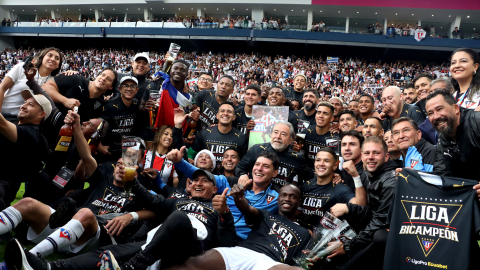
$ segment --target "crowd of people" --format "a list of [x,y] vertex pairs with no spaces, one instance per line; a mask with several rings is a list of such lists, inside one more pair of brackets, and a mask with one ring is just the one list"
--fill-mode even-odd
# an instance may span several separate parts
[[[3,80],[0,85],[0,140],[4,150],[0,164],[5,169],[0,179],[0,236],[8,241],[5,251],[5,266],[11,269],[146,269],[151,266],[155,269],[299,269],[294,259],[305,253],[314,233],[327,233],[346,221],[356,233],[355,237],[337,236],[342,243],[325,257],[308,259],[308,269],[358,269],[368,264],[370,269],[407,269],[412,260],[426,260],[425,250],[436,267],[474,269],[479,267],[478,249],[480,177],[476,156],[480,155],[480,56],[475,50],[464,48],[456,50],[446,64],[437,66],[409,63],[368,63],[359,59],[341,59],[333,63],[321,58],[302,58],[294,56],[181,52],[172,63],[170,53],[122,51],[102,49],[64,51],[51,47],[44,49],[7,49],[0,54]],[[258,127],[254,105],[264,105],[260,109],[288,106],[288,118],[272,122],[263,134],[263,142],[249,147],[250,133]],[[122,142],[124,136],[136,136],[141,142],[132,154]],[[47,262],[44,258],[53,253],[69,253],[72,258]],[[460,249],[466,258],[461,263],[443,254]],[[22,181],[26,183],[24,198],[12,204]],[[134,167],[136,171],[130,193],[126,167]],[[36,244],[30,251],[24,248],[25,243]],[[431,246],[441,238],[442,244]]]

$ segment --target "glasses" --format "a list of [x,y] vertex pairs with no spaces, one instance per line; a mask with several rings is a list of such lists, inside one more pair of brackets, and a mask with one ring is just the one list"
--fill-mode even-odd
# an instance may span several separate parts
[[213,81],[212,79],[208,79],[201,77],[200,76],[199,81],[204,81],[209,82],[209,83]]
[[127,85],[125,84],[120,86],[124,89],[136,89],[137,87],[137,85],[132,85],[134,84],[130,85]]
[[413,129],[411,128],[405,128],[400,131],[400,130],[393,131],[392,134],[394,137],[398,137],[400,134],[400,132],[404,134],[407,133],[408,133]]

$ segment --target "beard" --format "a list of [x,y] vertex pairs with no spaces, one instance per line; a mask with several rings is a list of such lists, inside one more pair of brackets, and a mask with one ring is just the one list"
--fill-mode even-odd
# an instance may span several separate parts
[[313,103],[308,102],[308,104],[307,102],[304,106],[304,108],[306,111],[310,111],[314,109],[315,107]]
[[[434,121],[432,124],[435,130],[439,133],[444,135],[445,136],[449,136],[453,131],[453,130],[455,123],[455,116],[452,114],[451,114],[447,116],[444,116]],[[442,128],[439,128],[438,125],[439,122],[446,122],[446,126]]]

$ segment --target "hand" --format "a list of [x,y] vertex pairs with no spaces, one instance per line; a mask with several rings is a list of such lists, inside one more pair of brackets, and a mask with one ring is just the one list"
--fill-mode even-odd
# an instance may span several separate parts
[[115,94],[111,93],[113,94],[106,96],[104,96],[104,101],[106,101],[110,100],[113,96]]
[[249,178],[247,174],[245,174],[241,176],[238,180],[237,184],[240,184],[246,188],[252,183],[251,179]]
[[355,166],[355,165],[351,159],[350,161],[343,162],[343,166],[342,166],[345,171],[353,177],[355,177],[359,176],[359,175]]
[[182,128],[182,125],[183,123],[186,119],[188,115],[185,115],[184,111],[180,108],[178,107],[174,109],[174,123],[176,128]]
[[192,111],[190,115],[190,118],[194,121],[199,121],[200,113],[200,108],[196,108],[198,109]]
[[27,71],[24,71],[24,72],[26,76],[28,81],[30,81],[34,80],[35,75],[37,74],[37,69],[33,66],[28,69],[28,73]]
[[[245,186],[241,184],[237,183],[239,184],[234,185],[231,190],[228,196],[232,196],[235,200],[242,200],[245,196]],[[254,181],[251,179],[250,178],[246,185],[249,185]]]
[[403,168],[397,168],[395,169],[396,177],[398,177],[398,174],[403,171]]
[[158,175],[158,171],[156,169],[152,168],[147,168],[143,170],[142,175],[147,176],[152,179],[156,179],[157,175]]
[[380,120],[384,121],[385,120],[386,114],[385,112],[381,112],[378,117]]
[[[322,259],[323,258],[317,257],[312,258],[314,259],[306,259],[310,262],[307,263],[308,269],[312,269],[313,265],[314,267],[315,265],[318,261]],[[307,255],[311,253],[311,251],[309,250],[302,250],[302,253]]]
[[249,120],[247,123],[247,130],[250,131],[254,129],[256,125],[254,120]]
[[227,198],[226,200],[226,195],[229,190],[229,188],[226,188],[221,195],[217,195],[213,198],[212,203],[214,208],[217,212],[221,214],[225,213],[228,209],[227,202],[226,204]]
[[340,133],[339,123],[332,123],[331,125],[330,132],[333,133]]
[[292,147],[293,151],[300,152],[301,150],[301,145],[300,145],[295,141],[292,142]]
[[145,109],[148,110],[153,111],[155,106],[157,103],[157,101],[152,99],[150,99],[146,101],[145,104]]
[[[329,258],[329,259],[334,257],[337,256],[341,255],[346,254],[346,251],[344,249],[344,245],[341,245],[341,246],[332,252],[327,258]],[[332,245],[333,243],[334,242],[330,242],[329,244],[328,242],[328,245]]]
[[103,155],[111,155],[111,152],[110,154],[109,149],[111,147],[107,146],[104,146],[100,143],[97,148],[97,152],[101,153]]
[[359,126],[356,128],[356,132],[357,131],[360,133],[362,133],[363,129],[364,126],[362,125],[363,126]]
[[480,111],[480,106],[478,106],[475,110],[476,112]]
[[64,106],[69,109],[73,109],[75,107],[79,107],[81,103],[76,99],[70,98],[72,99],[66,99],[63,103]]
[[480,199],[480,181],[479,184],[478,184],[474,186],[473,187],[474,190],[476,190],[477,197]]
[[332,183],[336,185],[340,183],[344,183],[344,181],[339,174],[335,173],[334,172],[334,177],[332,181]]
[[117,162],[116,166],[118,169],[119,170],[115,173],[122,179],[123,179],[125,175],[126,172],[125,167],[123,161],[123,160],[121,157]]
[[71,110],[70,109],[64,119],[64,123],[69,124],[73,124],[73,126],[74,130],[79,129],[81,129],[80,118],[80,117],[78,114]]
[[172,149],[168,154],[167,152],[166,158],[172,162],[174,163],[178,163],[182,160],[184,155],[184,151],[186,147],[184,146],[182,146],[180,150],[176,149]]
[[65,72],[65,76],[71,76],[77,74],[78,74],[78,72],[73,70],[69,70]]
[[194,160],[189,158],[188,157],[188,162],[192,165],[194,165]]
[[195,137],[195,135],[191,135],[186,138],[183,138],[185,144],[193,144]]
[[336,217],[340,217],[348,213],[348,208],[346,204],[341,203],[337,203],[332,207],[330,209],[331,214],[335,216]]
[[107,221],[107,225],[104,227],[107,229],[107,233],[112,236],[117,235],[118,237],[124,228],[130,224],[134,217],[130,214],[124,214],[126,215],[119,216]]

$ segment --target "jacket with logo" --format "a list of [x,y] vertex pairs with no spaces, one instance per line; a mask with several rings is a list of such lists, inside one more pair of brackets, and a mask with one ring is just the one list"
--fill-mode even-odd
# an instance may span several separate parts
[[401,157],[403,164],[405,168],[410,168],[418,171],[427,172],[433,172],[433,165],[436,159],[436,147],[431,144],[422,138],[417,144],[408,148],[406,155]]

